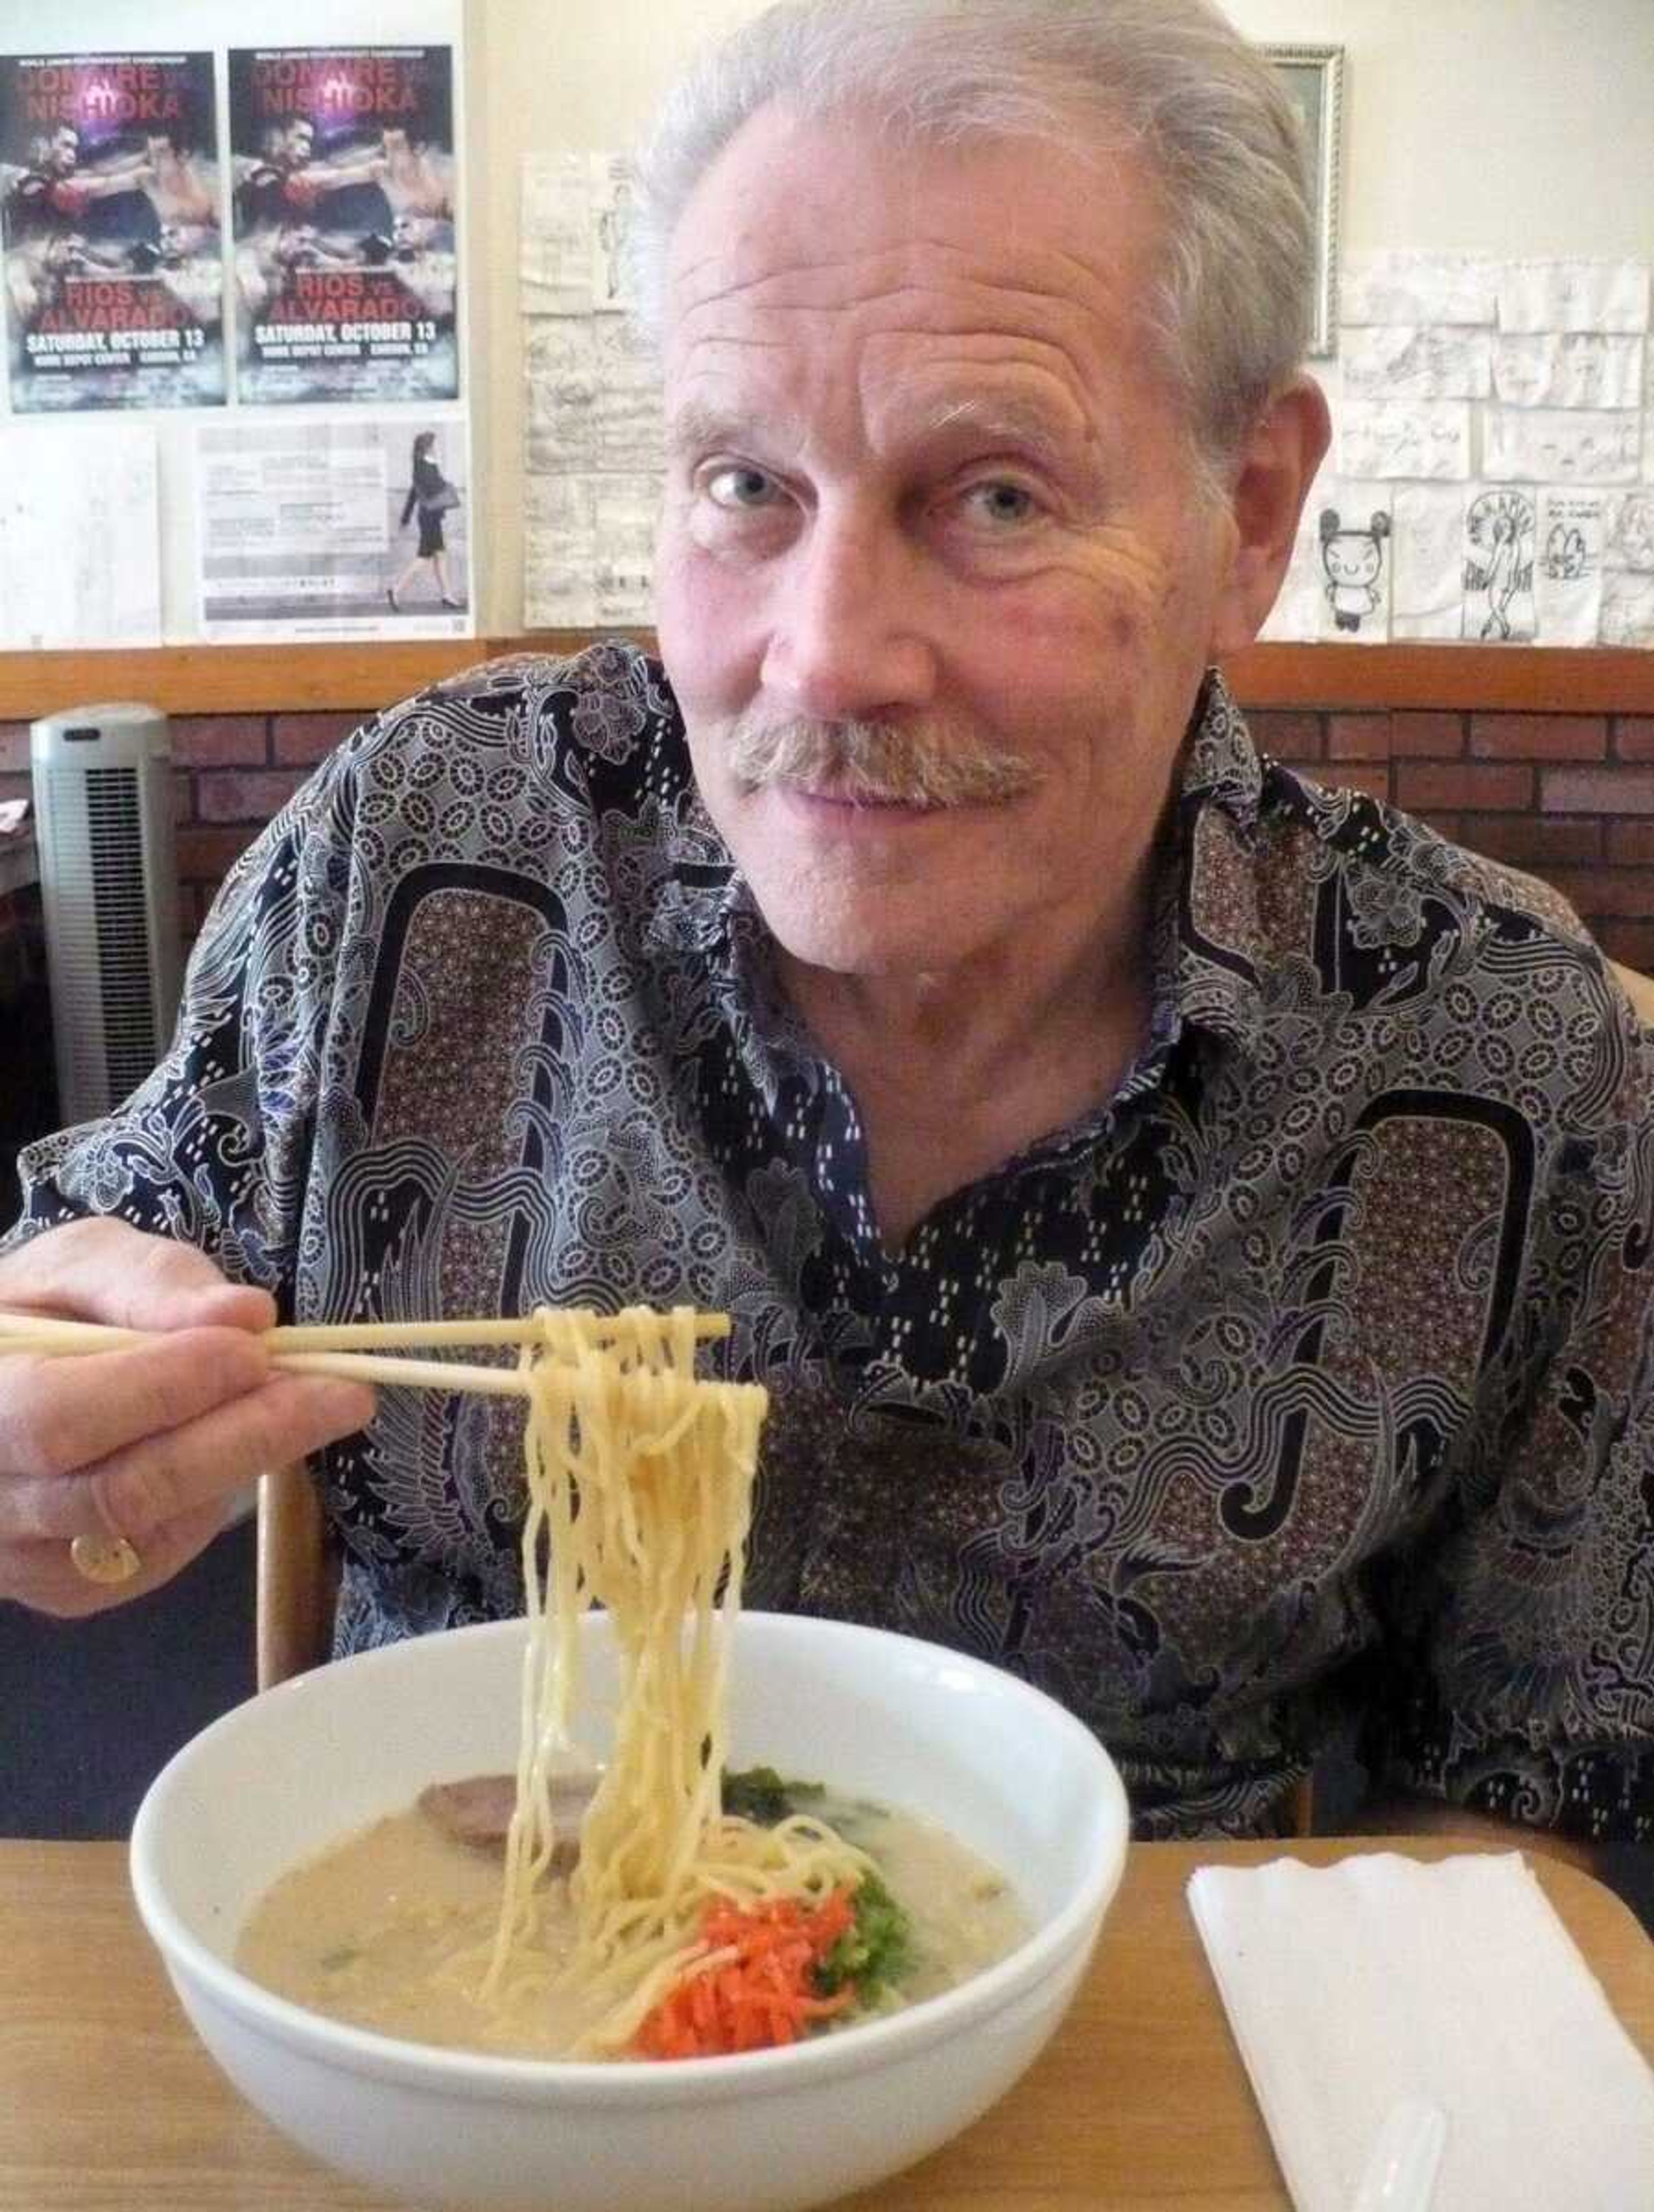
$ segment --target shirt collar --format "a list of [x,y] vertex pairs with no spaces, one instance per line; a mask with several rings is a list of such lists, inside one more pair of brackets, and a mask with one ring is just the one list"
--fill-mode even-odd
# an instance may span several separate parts
[[1265,935],[1261,917],[1258,866],[1264,781],[1263,765],[1219,672],[1208,670],[1195,709],[1174,823],[1177,952],[1172,988],[1179,1018],[1249,1054],[1256,1044],[1262,1021]]

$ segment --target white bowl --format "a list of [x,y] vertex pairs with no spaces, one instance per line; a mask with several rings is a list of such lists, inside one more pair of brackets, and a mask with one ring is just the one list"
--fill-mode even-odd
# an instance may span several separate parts
[[[413,2204],[501,2212],[793,2212],[864,2187],[927,2154],[981,2114],[1018,2079],[1054,2032],[1083,1974],[1123,1866],[1128,1826],[1124,1792],[1111,1762],[1089,1731],[1060,1705],[1005,1673],[945,1650],[880,1632],[818,1619],[746,1614],[737,1629],[731,1690],[733,1763],[763,1763],[923,1814],[942,1825],[1011,1879],[1033,1930],[1007,1958],[946,1994],[851,2031],[784,2049],[716,2059],[616,2065],[507,2059],[413,2045],[328,2020],[264,1990],[230,1963],[247,1912],[275,1877],[362,1825],[407,1805],[427,1782],[514,1765],[521,1621],[417,1638],[319,1669],[250,1701],[209,1728],[174,1758],[148,1791],[131,1836],[131,1874],[139,1909],[197,2032],[234,2082],[277,2127],[330,2165]],[[605,1617],[586,1620],[592,1705],[612,1693],[612,1652]],[[604,1733],[595,1720],[581,1734],[600,1756]]]

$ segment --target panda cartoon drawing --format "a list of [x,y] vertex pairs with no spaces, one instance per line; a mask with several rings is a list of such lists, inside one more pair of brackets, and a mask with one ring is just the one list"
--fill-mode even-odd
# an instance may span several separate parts
[[1359,632],[1364,617],[1377,611],[1382,600],[1377,583],[1382,573],[1383,543],[1391,532],[1390,517],[1383,511],[1375,512],[1365,528],[1345,528],[1335,508],[1322,509],[1319,526],[1326,593],[1338,630]]

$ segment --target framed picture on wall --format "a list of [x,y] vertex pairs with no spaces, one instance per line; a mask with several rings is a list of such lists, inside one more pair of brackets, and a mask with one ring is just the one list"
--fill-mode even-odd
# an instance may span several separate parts
[[1335,325],[1343,52],[1341,46],[1302,45],[1266,45],[1261,49],[1273,64],[1301,118],[1305,137],[1311,198],[1316,217],[1317,289],[1310,353],[1324,356],[1333,352]]

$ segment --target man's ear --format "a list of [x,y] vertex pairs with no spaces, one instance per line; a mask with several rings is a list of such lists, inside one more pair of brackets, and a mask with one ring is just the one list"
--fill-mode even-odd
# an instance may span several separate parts
[[1318,384],[1307,375],[1298,375],[1275,397],[1244,445],[1227,499],[1235,532],[1232,560],[1214,608],[1212,658],[1219,658],[1251,644],[1274,601],[1291,559],[1299,515],[1329,443],[1331,426],[1326,400]]

